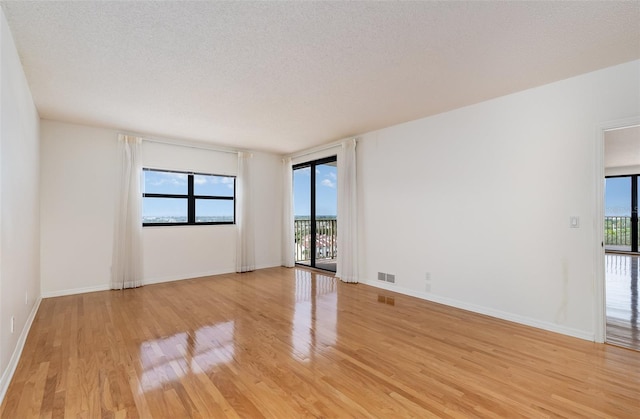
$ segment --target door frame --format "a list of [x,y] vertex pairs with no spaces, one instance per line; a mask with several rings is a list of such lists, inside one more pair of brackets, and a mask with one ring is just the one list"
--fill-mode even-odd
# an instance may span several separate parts
[[604,224],[605,211],[604,196],[605,172],[604,168],[605,148],[605,132],[607,131],[640,125],[640,116],[610,121],[602,123],[596,128],[595,143],[595,177],[595,190],[596,218],[594,224],[596,229],[595,236],[596,239],[593,244],[595,273],[594,278],[594,341],[600,343],[606,342],[606,290],[605,273]]
[[[315,170],[316,166],[328,163],[337,162],[337,155],[332,155],[330,156],[324,157],[300,163],[294,164],[292,167],[292,171],[306,167],[310,167],[310,249],[310,263],[309,267],[316,269],[327,270],[316,266],[316,259],[317,245],[316,241],[317,237],[316,210],[316,175]],[[294,261],[294,264],[304,266],[308,266],[300,263]],[[296,188],[292,188],[292,193],[293,191]]]

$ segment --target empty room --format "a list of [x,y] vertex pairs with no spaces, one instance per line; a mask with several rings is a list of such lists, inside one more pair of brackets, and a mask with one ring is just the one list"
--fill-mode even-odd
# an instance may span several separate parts
[[640,334],[638,292],[640,117],[640,1],[536,2],[117,1],[0,1],[0,418],[272,418],[539,417],[637,418],[640,411]]

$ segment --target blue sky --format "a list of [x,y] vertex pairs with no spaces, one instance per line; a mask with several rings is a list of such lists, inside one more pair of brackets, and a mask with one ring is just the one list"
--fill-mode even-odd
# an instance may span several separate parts
[[[337,212],[337,167],[328,165],[316,165],[317,216],[335,216]],[[606,178],[605,201],[605,215],[631,216],[630,178]],[[187,174],[149,171],[145,171],[144,189],[148,193],[187,194]],[[294,216],[310,216],[310,167],[294,171]],[[143,200],[143,216],[186,216],[186,201],[182,199],[156,199],[148,198]],[[233,180],[227,177],[205,176],[196,175],[194,182],[195,193],[199,195],[210,195],[233,196]],[[205,216],[218,216],[233,213],[233,201],[203,201],[198,206],[198,214]]]
[[606,178],[605,197],[605,215],[612,216],[631,216],[631,180],[629,177],[624,177],[620,178]]
[[[144,193],[187,194],[187,174],[151,171],[144,171]],[[143,216],[187,216],[187,206],[186,199],[156,198],[143,198]],[[233,196],[233,177],[194,175],[194,194],[199,195]],[[233,215],[233,201],[196,200],[196,216],[225,216]]]
[[[316,168],[316,216],[336,216],[337,212],[337,170],[336,166],[324,165],[318,165]],[[310,216],[310,167],[301,169],[294,170],[293,191],[294,189],[294,216]]]

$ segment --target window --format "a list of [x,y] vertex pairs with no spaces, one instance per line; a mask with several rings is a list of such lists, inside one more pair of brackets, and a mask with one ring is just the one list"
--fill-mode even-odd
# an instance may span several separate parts
[[626,175],[605,177],[605,250],[610,251],[639,252],[639,248],[640,236],[639,232],[640,228],[638,220],[638,194],[640,182],[639,179],[640,175]]
[[143,214],[142,218],[143,226],[191,225],[220,224],[235,224],[235,177],[230,176],[161,170],[144,168],[143,172],[144,176],[143,189]]

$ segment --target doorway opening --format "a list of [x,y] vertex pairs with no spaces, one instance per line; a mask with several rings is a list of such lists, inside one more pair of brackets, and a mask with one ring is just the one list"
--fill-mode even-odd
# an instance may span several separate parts
[[333,156],[298,164],[293,166],[293,180],[295,263],[301,265],[336,272],[338,252],[337,241],[337,157]]
[[634,125],[604,131],[604,237],[604,285],[606,321],[605,332],[605,339],[607,343],[640,351],[640,308],[638,304],[639,294],[638,288],[640,259],[639,246],[640,242],[639,233],[638,211],[640,166],[640,126]]

